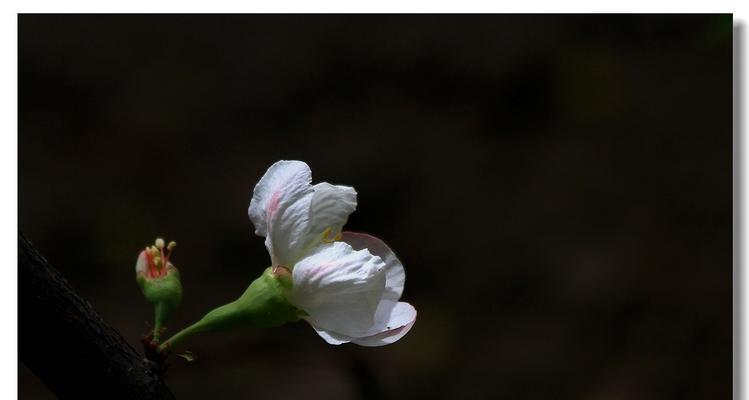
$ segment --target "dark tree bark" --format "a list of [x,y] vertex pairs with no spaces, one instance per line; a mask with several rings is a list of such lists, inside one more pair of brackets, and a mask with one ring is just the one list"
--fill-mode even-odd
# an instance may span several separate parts
[[126,342],[118,332],[104,321],[88,302],[78,295],[57,270],[52,267],[23,235],[19,233],[18,241],[19,317],[19,352],[21,360],[61,399],[175,399],[158,374],[149,369],[142,355]]

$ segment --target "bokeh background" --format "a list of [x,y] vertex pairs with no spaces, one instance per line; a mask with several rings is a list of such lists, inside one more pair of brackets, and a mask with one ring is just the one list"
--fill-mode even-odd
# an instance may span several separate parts
[[[182,272],[186,296],[170,327],[184,327],[214,306],[233,300],[270,262],[261,238],[254,236],[246,212],[253,187],[269,165],[282,158],[308,161],[315,180],[353,185],[359,193],[359,205],[347,228],[382,236],[399,254],[408,276],[404,298],[419,309],[417,324],[402,341],[380,349],[328,345],[302,322],[275,329],[199,335],[186,344],[199,357],[193,364],[174,359],[166,380],[179,399],[295,398],[324,399],[434,398],[597,399],[728,398],[731,394],[732,299],[732,24],[731,15],[448,16],[274,16],[23,15],[19,17],[19,155],[20,229],[134,347],[153,318],[133,279],[136,253],[158,235],[179,242],[173,259]],[[54,397],[19,361],[20,397],[27,400]]]

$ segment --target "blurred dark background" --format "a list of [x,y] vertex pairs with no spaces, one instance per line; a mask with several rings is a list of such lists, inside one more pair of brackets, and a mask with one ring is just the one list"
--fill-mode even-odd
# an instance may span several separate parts
[[[383,237],[399,254],[408,274],[404,298],[420,311],[416,325],[404,339],[386,348],[330,347],[303,322],[272,329],[197,336],[187,343],[199,359],[192,363],[174,360],[166,379],[179,399],[288,398],[420,398],[600,399],[727,398],[731,395],[732,313],[732,16],[647,16],[471,16],[271,16],[21,15],[19,39],[19,153],[20,229],[121,334],[136,347],[152,316],[133,279],[136,253],[158,235],[180,243],[173,258],[182,273],[186,298],[169,326],[174,330],[191,323],[212,307],[235,299],[270,262],[261,238],[254,236],[246,211],[254,185],[271,163],[282,158],[308,161],[315,180],[355,186],[360,204],[346,227]],[[27,400],[53,397],[20,361],[20,397]]]

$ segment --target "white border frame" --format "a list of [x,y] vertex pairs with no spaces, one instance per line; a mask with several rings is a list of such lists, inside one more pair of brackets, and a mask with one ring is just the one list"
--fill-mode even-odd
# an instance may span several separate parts
[[745,398],[745,382],[749,382],[749,370],[745,367],[748,354],[746,320],[747,298],[739,289],[748,287],[749,277],[744,271],[744,249],[749,248],[749,237],[743,233],[749,219],[746,212],[747,200],[746,191],[749,168],[739,155],[748,154],[749,145],[744,134],[743,119],[748,109],[743,96],[746,90],[744,55],[746,51],[746,7],[741,2],[724,0],[702,1],[687,0],[675,1],[634,0],[613,2],[568,0],[563,2],[557,0],[514,2],[466,0],[438,0],[430,1],[382,0],[374,2],[362,2],[335,0],[305,0],[250,2],[211,0],[161,1],[133,0],[126,3],[76,0],[59,1],[45,0],[23,2],[10,0],[4,3],[0,21],[0,51],[6,56],[0,64],[0,121],[3,125],[0,136],[0,183],[5,190],[0,197],[2,208],[0,215],[0,247],[5,260],[0,290],[0,310],[4,323],[0,329],[1,357],[0,368],[0,398],[18,398],[17,305],[17,246],[18,190],[17,71],[18,13],[734,13],[734,66],[738,67],[734,73],[734,157],[734,262],[734,398]]

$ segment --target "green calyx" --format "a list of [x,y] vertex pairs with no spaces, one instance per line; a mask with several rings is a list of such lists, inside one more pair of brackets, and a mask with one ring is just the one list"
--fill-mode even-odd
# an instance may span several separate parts
[[192,333],[211,331],[221,331],[244,327],[251,327],[264,328],[275,327],[290,322],[297,321],[303,313],[286,300],[286,292],[292,286],[290,272],[281,266],[275,269],[268,267],[261,276],[252,282],[246,290],[237,300],[219,307],[209,312],[199,321],[170,338],[161,345],[161,349],[172,348]]

